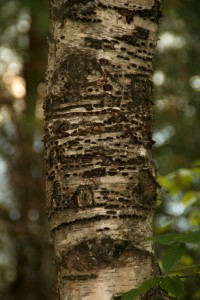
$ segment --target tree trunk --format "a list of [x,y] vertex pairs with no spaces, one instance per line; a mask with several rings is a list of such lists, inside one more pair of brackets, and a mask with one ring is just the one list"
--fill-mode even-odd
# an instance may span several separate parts
[[[49,37],[49,55],[47,73],[47,94],[44,105],[45,113],[45,152],[47,176],[47,208],[51,233],[55,249],[58,281],[59,299],[64,300],[68,299],[105,300],[117,299],[121,294],[137,286],[157,272],[154,252],[151,242],[144,241],[145,237],[152,235],[152,220],[156,202],[157,183],[155,179],[156,173],[152,157],[152,127],[153,123],[152,110],[152,61],[154,56],[158,23],[160,16],[161,0],[133,0],[129,1],[113,0],[50,0],[50,13],[51,21]],[[147,295],[144,299],[156,299],[155,296]]]

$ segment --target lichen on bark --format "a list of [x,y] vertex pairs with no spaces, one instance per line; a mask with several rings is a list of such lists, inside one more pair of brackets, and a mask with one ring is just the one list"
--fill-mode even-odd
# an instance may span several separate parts
[[51,22],[49,36],[49,55],[47,73],[47,94],[44,105],[45,115],[45,151],[47,178],[46,188],[47,192],[46,200],[51,232],[55,249],[60,299],[99,299],[110,300],[138,285],[145,279],[156,273],[156,262],[151,242],[144,242],[145,237],[152,234],[152,219],[155,206],[157,188],[155,167],[152,161],[152,129],[153,125],[152,106],[153,95],[152,88],[152,68],[158,23],[161,12],[161,1],[157,0],[133,1],[107,0],[85,0],[79,1],[63,0],[50,0]]

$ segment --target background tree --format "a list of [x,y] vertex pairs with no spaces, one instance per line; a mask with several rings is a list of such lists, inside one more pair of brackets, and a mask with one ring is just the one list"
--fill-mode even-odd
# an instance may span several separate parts
[[[53,276],[49,275],[53,273],[50,242],[49,244],[44,207],[44,191],[42,149],[40,124],[37,117],[42,106],[41,92],[46,53],[44,33],[48,23],[44,13],[47,8],[46,2],[40,2],[41,15],[38,15],[32,2],[8,1],[1,4],[1,12],[3,24],[1,28],[1,103],[1,155],[4,163],[7,167],[7,185],[11,190],[10,203],[5,198],[1,200],[4,207],[4,221],[8,226],[2,225],[2,242],[7,239],[7,247],[5,241],[2,248],[5,259],[9,262],[7,270],[2,270],[1,287],[1,299],[52,299],[52,292]],[[4,196],[8,198],[8,193]],[[36,52],[37,48],[41,50]]]

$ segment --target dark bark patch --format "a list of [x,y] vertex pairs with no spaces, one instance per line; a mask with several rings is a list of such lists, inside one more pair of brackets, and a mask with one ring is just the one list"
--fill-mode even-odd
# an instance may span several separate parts
[[87,38],[86,36],[85,41],[86,46],[90,47],[94,49],[101,49],[103,46],[103,42],[102,40],[88,37]]
[[46,162],[49,166],[50,168],[53,167],[54,163],[56,163],[56,147],[53,147],[53,149],[52,147],[46,157]]
[[78,49],[73,48],[73,50],[69,49],[66,49],[66,54],[65,56],[54,73],[52,80],[52,85],[59,85],[61,88],[63,96],[59,97],[53,97],[53,105],[58,105],[61,103],[75,101],[82,99],[81,93],[81,89],[87,86],[88,82],[87,77],[93,73],[91,72],[97,72],[97,71],[101,73],[101,68],[95,57],[92,56],[91,53],[85,52]]
[[135,106],[140,105],[148,101],[151,101],[152,97],[152,84],[151,80],[146,77],[142,76],[136,76],[131,78],[131,96]]
[[87,5],[89,3],[93,3],[96,1],[94,0],[68,0],[66,4],[68,9],[69,9],[76,6],[80,5],[84,6],[82,5]]
[[149,30],[146,29],[141,27],[137,26],[134,31],[133,34],[134,36],[140,39],[147,40],[149,36]]
[[94,169],[89,171],[85,171],[83,175],[83,177],[89,178],[94,177],[101,177],[106,175],[106,169],[104,168],[96,168]]
[[113,7],[113,9],[117,11],[119,15],[120,13],[121,17],[118,18],[121,19],[122,17],[125,18],[127,23],[130,24],[132,21],[133,23],[134,11],[122,8],[117,7]]
[[113,253],[113,257],[116,258],[118,258],[128,246],[129,242],[128,244],[128,241],[123,241],[115,244],[115,248]]
[[81,241],[80,243],[74,246],[68,251],[64,250],[56,259],[58,265],[61,265],[68,270],[68,274],[79,275],[80,273],[87,274],[88,271],[93,273],[95,271],[99,272],[103,268],[124,266],[124,263],[128,263],[128,259],[140,261],[146,259],[152,254],[147,251],[140,249],[134,246],[133,241],[125,240],[115,240],[108,236],[98,239],[90,239]]
[[130,11],[126,14],[126,20],[129,25],[132,21],[133,23],[134,12]]
[[112,86],[109,84],[104,84],[103,87],[104,90],[107,91],[111,91],[112,90]]
[[139,176],[139,180],[138,184],[134,189],[132,193],[133,199],[142,207],[150,208],[154,208],[156,203],[157,190],[159,187],[159,185],[149,171],[150,170],[141,170]]
[[[148,39],[149,35],[149,30],[145,29],[141,27],[137,26],[134,31],[133,31],[131,35],[125,35],[127,34],[120,36],[116,36],[115,38],[124,42],[135,47],[140,47],[145,45],[145,44],[143,45],[144,41]],[[132,55],[133,57],[137,57],[133,52]]]
[[59,21],[63,23],[64,19],[78,20],[84,18],[89,15],[94,15],[96,7],[95,0],[69,0],[67,1],[66,1],[62,4],[55,6],[51,5],[51,16],[54,22],[55,21]]
[[86,16],[95,14],[96,4],[95,5],[95,0],[68,0],[66,4],[66,16],[71,19],[74,20],[81,19]]
[[95,239],[90,239],[86,241],[83,241],[72,249],[72,250],[67,253],[67,255],[63,255],[63,264],[67,265],[68,270],[84,271],[93,269],[106,267],[120,257],[125,250],[129,247],[130,241],[125,240],[117,241],[109,237],[106,237],[99,240]]
[[55,205],[55,203],[57,207],[58,206],[61,204],[62,197],[61,193],[61,189],[60,185],[58,181],[54,181],[53,184],[51,199],[52,199],[52,205]]
[[66,120],[61,120],[63,121],[57,120],[56,120],[53,125],[54,126],[53,130],[54,128],[54,133],[57,134],[61,134],[67,131],[68,129],[69,131],[69,122]]
[[153,22],[157,24],[162,16],[161,8],[162,4],[160,0],[155,0],[154,2],[154,6],[150,9],[145,9],[133,11],[135,15],[139,15],[142,18],[147,18],[151,20]]
[[82,281],[94,279],[98,278],[98,275],[96,274],[81,274],[77,275],[65,275],[64,274],[63,279],[71,281]]
[[100,64],[104,66],[109,64],[109,61],[107,59],[103,58],[99,59]]
[[[85,46],[88,47],[95,49],[108,49],[113,50],[115,49],[114,45],[118,42],[116,41],[105,39],[97,39],[89,37],[87,37],[83,40],[85,40]],[[100,62],[101,64],[101,61]]]
[[148,170],[142,170],[141,172],[140,170],[139,181],[139,189],[140,189],[143,201],[147,204],[151,204],[156,198],[156,192],[158,185],[156,181],[153,176],[152,176]]
[[138,44],[137,38],[133,37],[135,36],[129,35],[123,35],[120,37],[116,36],[115,38],[118,40],[120,40],[128,44],[133,46],[137,46]]

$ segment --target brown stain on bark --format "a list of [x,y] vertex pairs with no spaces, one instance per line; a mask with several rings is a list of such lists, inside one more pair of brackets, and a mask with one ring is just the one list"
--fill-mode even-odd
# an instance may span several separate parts
[[147,257],[152,255],[147,252],[137,248],[133,245],[131,241],[127,240],[115,240],[108,236],[100,239],[90,239],[83,241],[68,252],[63,252],[59,258],[57,257],[60,265],[65,265],[68,271],[73,271],[74,273],[81,272],[84,274],[84,272],[89,272],[89,271],[98,273],[102,268],[109,267],[114,268],[124,263],[128,262],[129,258],[134,259],[138,261],[141,259],[143,260]]

